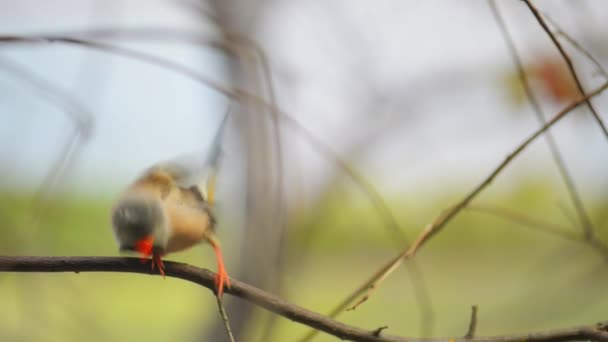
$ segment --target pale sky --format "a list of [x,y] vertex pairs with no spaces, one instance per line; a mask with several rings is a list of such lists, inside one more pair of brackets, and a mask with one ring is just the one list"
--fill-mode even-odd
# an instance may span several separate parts
[[[505,45],[484,1],[374,1],[332,1],[278,1],[256,34],[270,56],[281,107],[342,154],[361,133],[352,120],[382,127],[392,120],[400,124],[389,124],[394,133],[375,141],[376,145],[357,156],[357,168],[387,192],[434,191],[457,178],[467,190],[497,165],[520,141],[538,126],[529,108],[509,108],[500,85],[500,75],[513,69]],[[211,90],[171,72],[126,59],[57,44],[46,46],[0,46],[0,57],[8,57],[74,94],[95,116],[94,133],[71,172],[66,187],[81,189],[117,189],[153,162],[193,152],[202,157],[227,106],[224,99]],[[1,0],[0,33],[58,32],[95,27],[164,27],[199,30],[201,21],[170,1]],[[66,115],[34,94],[28,86],[0,70],[0,171],[11,175],[17,184],[38,185],[72,126]],[[608,169],[606,142],[588,117],[580,120],[564,120],[555,131],[574,175],[587,192],[596,191]],[[589,10],[573,9],[567,1],[539,1],[535,2],[580,38],[606,24],[606,2],[588,0]],[[550,43],[520,2],[499,2],[524,57],[528,61],[544,51],[553,51]],[[184,63],[219,81],[223,76],[220,57],[213,52],[171,43],[143,43],[132,46]],[[296,173],[313,187],[332,166],[288,129],[288,179]],[[362,85],[366,73],[371,75],[375,86],[407,104],[372,114],[360,112],[359,104],[349,98],[370,91]],[[557,176],[544,143],[539,141],[514,164],[506,179],[532,170]],[[606,108],[608,95],[595,100],[599,108]],[[547,113],[554,113],[561,107],[544,103]],[[353,45],[367,47],[353,54]],[[601,78],[587,80],[596,85]]]

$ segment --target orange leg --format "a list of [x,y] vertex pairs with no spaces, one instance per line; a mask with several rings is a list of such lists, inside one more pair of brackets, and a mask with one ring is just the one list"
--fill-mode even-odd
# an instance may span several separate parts
[[218,296],[220,297],[223,295],[224,285],[228,288],[231,286],[229,277],[225,268],[223,260],[222,253],[220,247],[218,243],[215,239],[211,238],[209,240],[214,250],[216,256],[217,262],[217,272],[215,278],[215,284]]
[[165,273],[164,271],[165,267],[163,262],[161,258],[162,256],[159,254],[153,254],[152,257],[152,262],[151,267],[154,271],[155,265],[158,267],[159,273],[163,276],[161,277],[165,278]]

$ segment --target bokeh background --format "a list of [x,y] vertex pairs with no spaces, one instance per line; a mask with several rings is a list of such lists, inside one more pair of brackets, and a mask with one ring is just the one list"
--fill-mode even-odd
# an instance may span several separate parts
[[[403,235],[411,240],[444,209],[464,196],[540,125],[520,83],[511,55],[487,1],[236,1],[0,0],[0,35],[48,34],[83,37],[168,59],[229,89],[238,88],[277,104],[283,111],[278,119],[250,101],[228,97],[186,75],[117,54],[59,43],[0,44],[0,255],[118,255],[108,219],[112,202],[141,171],[156,162],[176,158],[197,168],[208,155],[223,116],[231,111],[222,142],[223,156],[217,185],[219,230],[230,274],[314,311],[328,312],[404,246]],[[402,267],[358,310],[340,313],[339,320],[365,328],[389,327],[387,333],[412,336],[462,336],[467,330],[471,304],[479,305],[479,335],[514,333],[591,323],[606,318],[607,256],[580,240],[581,228],[568,193],[545,140],[539,139],[511,164],[481,196],[416,255],[416,279]],[[225,341],[212,292],[181,280],[130,274],[2,274],[0,281],[0,341]],[[598,237],[607,242],[608,159],[606,139],[586,108],[580,107],[551,130]],[[497,3],[545,114],[551,116],[576,97],[564,61],[523,2],[503,0]],[[578,1],[534,1],[541,11],[603,63],[607,60],[608,3],[600,0]],[[238,341],[293,341],[305,335],[309,329],[227,296],[227,309]],[[582,53],[563,41],[587,90],[606,80],[604,76]],[[215,269],[213,254],[207,245],[168,258]],[[398,234],[387,222],[391,218],[361,186],[372,186],[397,221]],[[605,120],[606,94],[592,100]],[[541,231],[549,225],[571,238]],[[422,298],[413,284],[425,284]],[[315,341],[336,340],[321,333]]]

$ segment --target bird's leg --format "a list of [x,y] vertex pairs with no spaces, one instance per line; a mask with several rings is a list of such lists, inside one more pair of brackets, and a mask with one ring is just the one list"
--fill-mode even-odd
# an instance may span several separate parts
[[163,278],[165,278],[165,274],[164,270],[165,268],[164,264],[162,260],[162,255],[158,253],[153,253],[152,256],[152,260],[151,267],[153,271],[155,267],[155,264],[158,268],[159,272]]
[[147,258],[151,255],[152,257],[151,261],[152,261],[151,265],[152,271],[157,266],[161,275],[165,278],[164,268],[165,270],[164,264],[161,258],[163,255],[154,250],[154,236],[149,236],[138,241],[135,248],[138,252],[142,254],[141,259],[142,263],[147,263],[150,259]]
[[222,254],[219,243],[215,238],[211,237],[209,241],[213,248],[216,256],[217,262],[217,272],[215,276],[215,285],[218,297],[221,297],[223,294],[224,287],[230,288],[231,284],[230,285],[230,280],[224,265]]

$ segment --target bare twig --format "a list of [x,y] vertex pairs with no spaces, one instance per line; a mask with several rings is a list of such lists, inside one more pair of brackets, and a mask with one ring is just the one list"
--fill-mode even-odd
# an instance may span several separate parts
[[469,326],[467,332],[464,337],[467,339],[472,339],[474,338],[477,326],[477,315],[478,309],[477,305],[473,305],[471,308],[471,314]]
[[[608,88],[608,82],[586,95],[573,102],[564,108],[527,138],[510,153],[487,177],[462,199],[454,205],[447,208],[436,217],[419,235],[412,245],[406,248],[398,255],[378,270],[360,289],[364,289],[360,293],[365,293],[355,306],[365,301],[378,287],[400,264],[414,256],[418,249],[422,246],[432,237],[440,231],[481,192],[492,183],[495,178],[520,154],[533,142],[551,127],[573,110],[591,98],[598,95]],[[602,243],[599,239],[595,238],[590,241],[601,249]]]
[[574,227],[578,226],[577,220],[575,216],[571,211],[566,204],[561,202],[562,201],[557,201],[556,205],[565,219]]
[[[469,339],[463,338],[426,338],[420,339],[394,336],[382,334],[377,336],[373,333],[377,330],[367,330],[347,325],[285,301],[273,295],[231,278],[231,287],[224,292],[239,297],[286,318],[315,328],[342,339],[357,341],[388,342],[437,342],[441,341],[468,342],[519,342],[523,340],[530,342],[590,340],[603,342],[608,341],[608,322],[590,325],[513,335],[481,337]],[[45,257],[23,256],[0,256],[0,272],[121,272],[145,274],[159,276],[148,267],[144,267],[138,258],[108,257]],[[165,276],[178,278],[193,282],[214,291],[214,273],[208,270],[177,262],[165,261]]]
[[383,326],[379,327],[373,330],[372,334],[376,336],[380,336],[380,334],[381,334],[383,330],[385,330],[389,328],[388,326]]
[[[565,61],[572,76],[581,95],[582,94],[586,94],[584,88],[576,72],[572,61],[559,41],[552,32],[544,20],[537,8],[532,4],[530,0],[523,0],[548,36],[554,44]],[[608,130],[600,116],[588,98],[585,103],[591,112],[596,121],[602,130],[607,140],[608,138]],[[584,226],[585,234],[590,238],[594,233],[590,226]]]
[[71,94],[57,85],[37,75],[18,63],[6,57],[0,57],[0,69],[10,74],[28,85],[44,99],[60,108],[73,123],[74,129],[60,151],[52,166],[47,173],[34,199],[34,216],[39,216],[42,200],[59,180],[64,171],[70,167],[78,153],[82,147],[82,143],[87,142],[90,138],[92,133],[94,121],[94,116],[92,112],[87,109]]
[[608,72],[598,60],[570,34],[564,30],[561,26],[546,13],[541,13],[553,27],[554,26],[556,30],[555,34],[561,36],[567,41],[576,49],[586,57],[589,61],[593,63],[596,68],[602,75],[608,81]]
[[566,240],[580,242],[584,240],[579,235],[569,231],[569,227],[558,225],[528,216],[524,214],[511,209],[494,206],[482,205],[469,205],[465,210],[472,212],[476,212],[490,215],[502,218],[520,224],[525,227],[534,229],[540,232],[557,236]]
[[526,215],[510,209],[492,206],[474,205],[468,205],[465,210],[488,214],[512,221],[521,224],[526,227],[535,229],[535,230],[557,236],[563,239],[580,243],[587,245],[603,256],[608,261],[608,246],[598,238],[589,240],[584,235],[580,235],[568,232],[568,228],[538,219],[530,217]]
[[[545,138],[556,166],[565,185],[575,210],[582,229],[586,232],[595,230],[593,225],[585,208],[583,202],[572,177],[566,165],[563,157],[551,132],[545,132]],[[515,46],[513,39],[509,32],[497,6],[495,0],[491,0],[489,4],[510,53],[512,59],[516,66],[521,83],[533,109],[536,117],[542,126],[546,120],[540,105],[534,94],[529,80],[524,70],[523,64]]]
[[226,332],[227,335],[230,341],[231,342],[235,342],[235,338],[234,338],[226,312],[223,304],[222,299],[220,296],[216,296],[216,298],[220,315],[222,319]]

